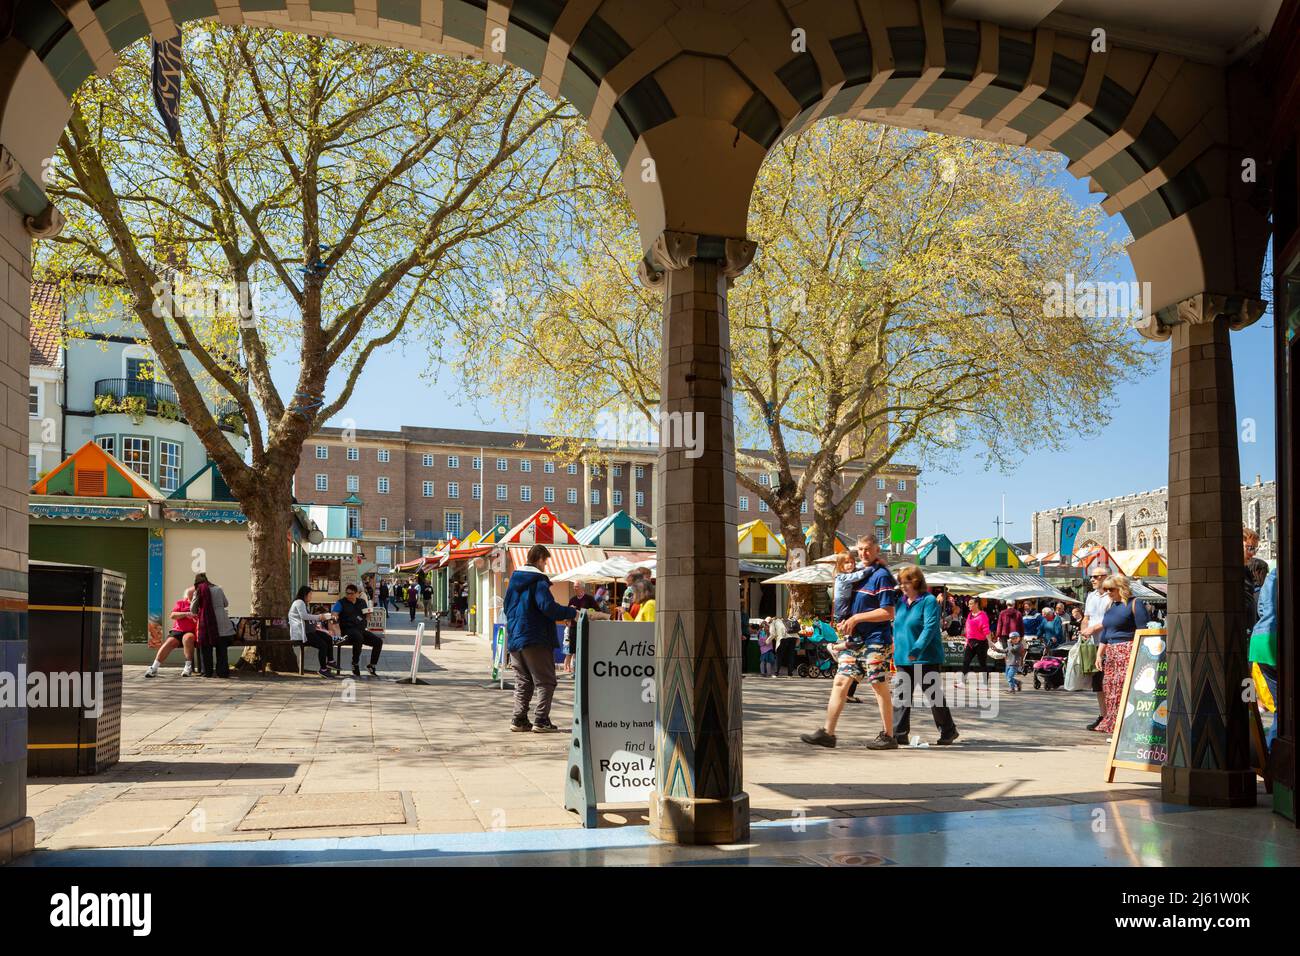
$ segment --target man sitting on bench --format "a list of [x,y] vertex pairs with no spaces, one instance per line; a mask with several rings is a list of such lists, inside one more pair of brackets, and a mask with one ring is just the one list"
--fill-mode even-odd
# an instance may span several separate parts
[[360,596],[357,586],[353,584],[347,584],[343,598],[334,604],[332,611],[338,623],[344,642],[350,643],[352,650],[352,674],[357,677],[361,676],[359,666],[362,644],[371,647],[370,661],[367,669],[370,675],[377,677],[376,665],[382,650],[383,642],[382,638],[373,632],[366,630],[367,616],[367,606]]

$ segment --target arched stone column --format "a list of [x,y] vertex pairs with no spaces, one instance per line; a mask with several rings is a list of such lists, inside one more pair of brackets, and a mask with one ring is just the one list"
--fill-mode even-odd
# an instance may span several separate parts
[[654,491],[655,528],[658,546],[656,616],[656,790],[651,799],[651,831],[662,840],[696,844],[735,842],[749,833],[749,803],[742,787],[742,713],[736,513],[735,456],[730,344],[726,305],[728,282],[752,261],[755,245],[747,241],[666,231],[654,241],[642,269],[643,280],[664,288],[664,326],[661,380],[661,439]]

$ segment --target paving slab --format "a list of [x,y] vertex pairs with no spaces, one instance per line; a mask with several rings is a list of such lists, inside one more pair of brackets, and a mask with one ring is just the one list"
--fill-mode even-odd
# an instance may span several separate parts
[[[578,825],[578,817],[562,809],[569,735],[513,734],[508,727],[512,695],[489,684],[485,648],[473,635],[446,630],[442,649],[423,648],[421,672],[429,685],[400,685],[393,680],[408,673],[414,633],[399,625],[388,632],[378,681],[238,673],[230,682],[143,678],[143,666],[124,667],[121,761],[97,777],[32,779],[27,792],[40,846],[124,847],[185,842],[193,811],[210,800],[209,827],[191,842],[213,843],[222,831],[240,845],[269,837],[479,833],[503,824],[507,833],[548,826],[566,832]],[[1073,810],[1086,815],[1108,801],[1159,796],[1159,775],[1122,770],[1113,784],[1105,782],[1106,737],[1083,729],[1094,715],[1095,700],[1090,693],[1027,692],[954,709],[961,737],[954,747],[936,748],[934,726],[919,708],[912,729],[932,746],[877,753],[862,746],[880,730],[878,710],[869,702],[844,710],[836,750],[811,749],[797,739],[822,723],[830,682],[786,677],[767,679],[746,675],[742,687],[745,710],[745,782],[755,821],[788,828],[791,821],[926,818],[970,811],[1016,812],[1033,809],[1078,826]],[[645,808],[604,811],[601,830],[645,826]],[[573,683],[560,680],[551,718],[564,729],[572,722]]]

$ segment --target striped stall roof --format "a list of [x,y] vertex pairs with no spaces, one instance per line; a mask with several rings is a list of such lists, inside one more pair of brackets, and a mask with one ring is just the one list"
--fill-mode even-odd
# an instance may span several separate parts
[[[573,570],[585,563],[588,559],[587,549],[575,546],[550,545],[548,549],[551,555],[546,568],[547,575],[552,577],[561,573]],[[527,563],[528,547],[518,547],[510,546],[508,550],[512,570],[524,567]]]

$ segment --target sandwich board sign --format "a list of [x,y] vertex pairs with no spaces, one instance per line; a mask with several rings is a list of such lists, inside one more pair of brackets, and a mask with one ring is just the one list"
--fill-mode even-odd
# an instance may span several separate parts
[[1116,768],[1160,772],[1167,758],[1166,736],[1168,719],[1167,684],[1168,672],[1166,631],[1162,628],[1142,628],[1135,633],[1120,700],[1107,765],[1107,782],[1113,782]]
[[566,776],[565,807],[581,815],[584,827],[596,828],[600,804],[627,804],[647,807],[655,784],[655,623],[592,621],[581,611],[576,626],[575,692],[570,750]]
[[[1164,628],[1151,627],[1138,630],[1135,634],[1119,704],[1107,765],[1106,782],[1113,782],[1116,769],[1121,768],[1145,771],[1160,772],[1167,759],[1168,688],[1167,633]],[[1256,706],[1248,702],[1250,712],[1251,766],[1271,790],[1271,776],[1261,720]]]

